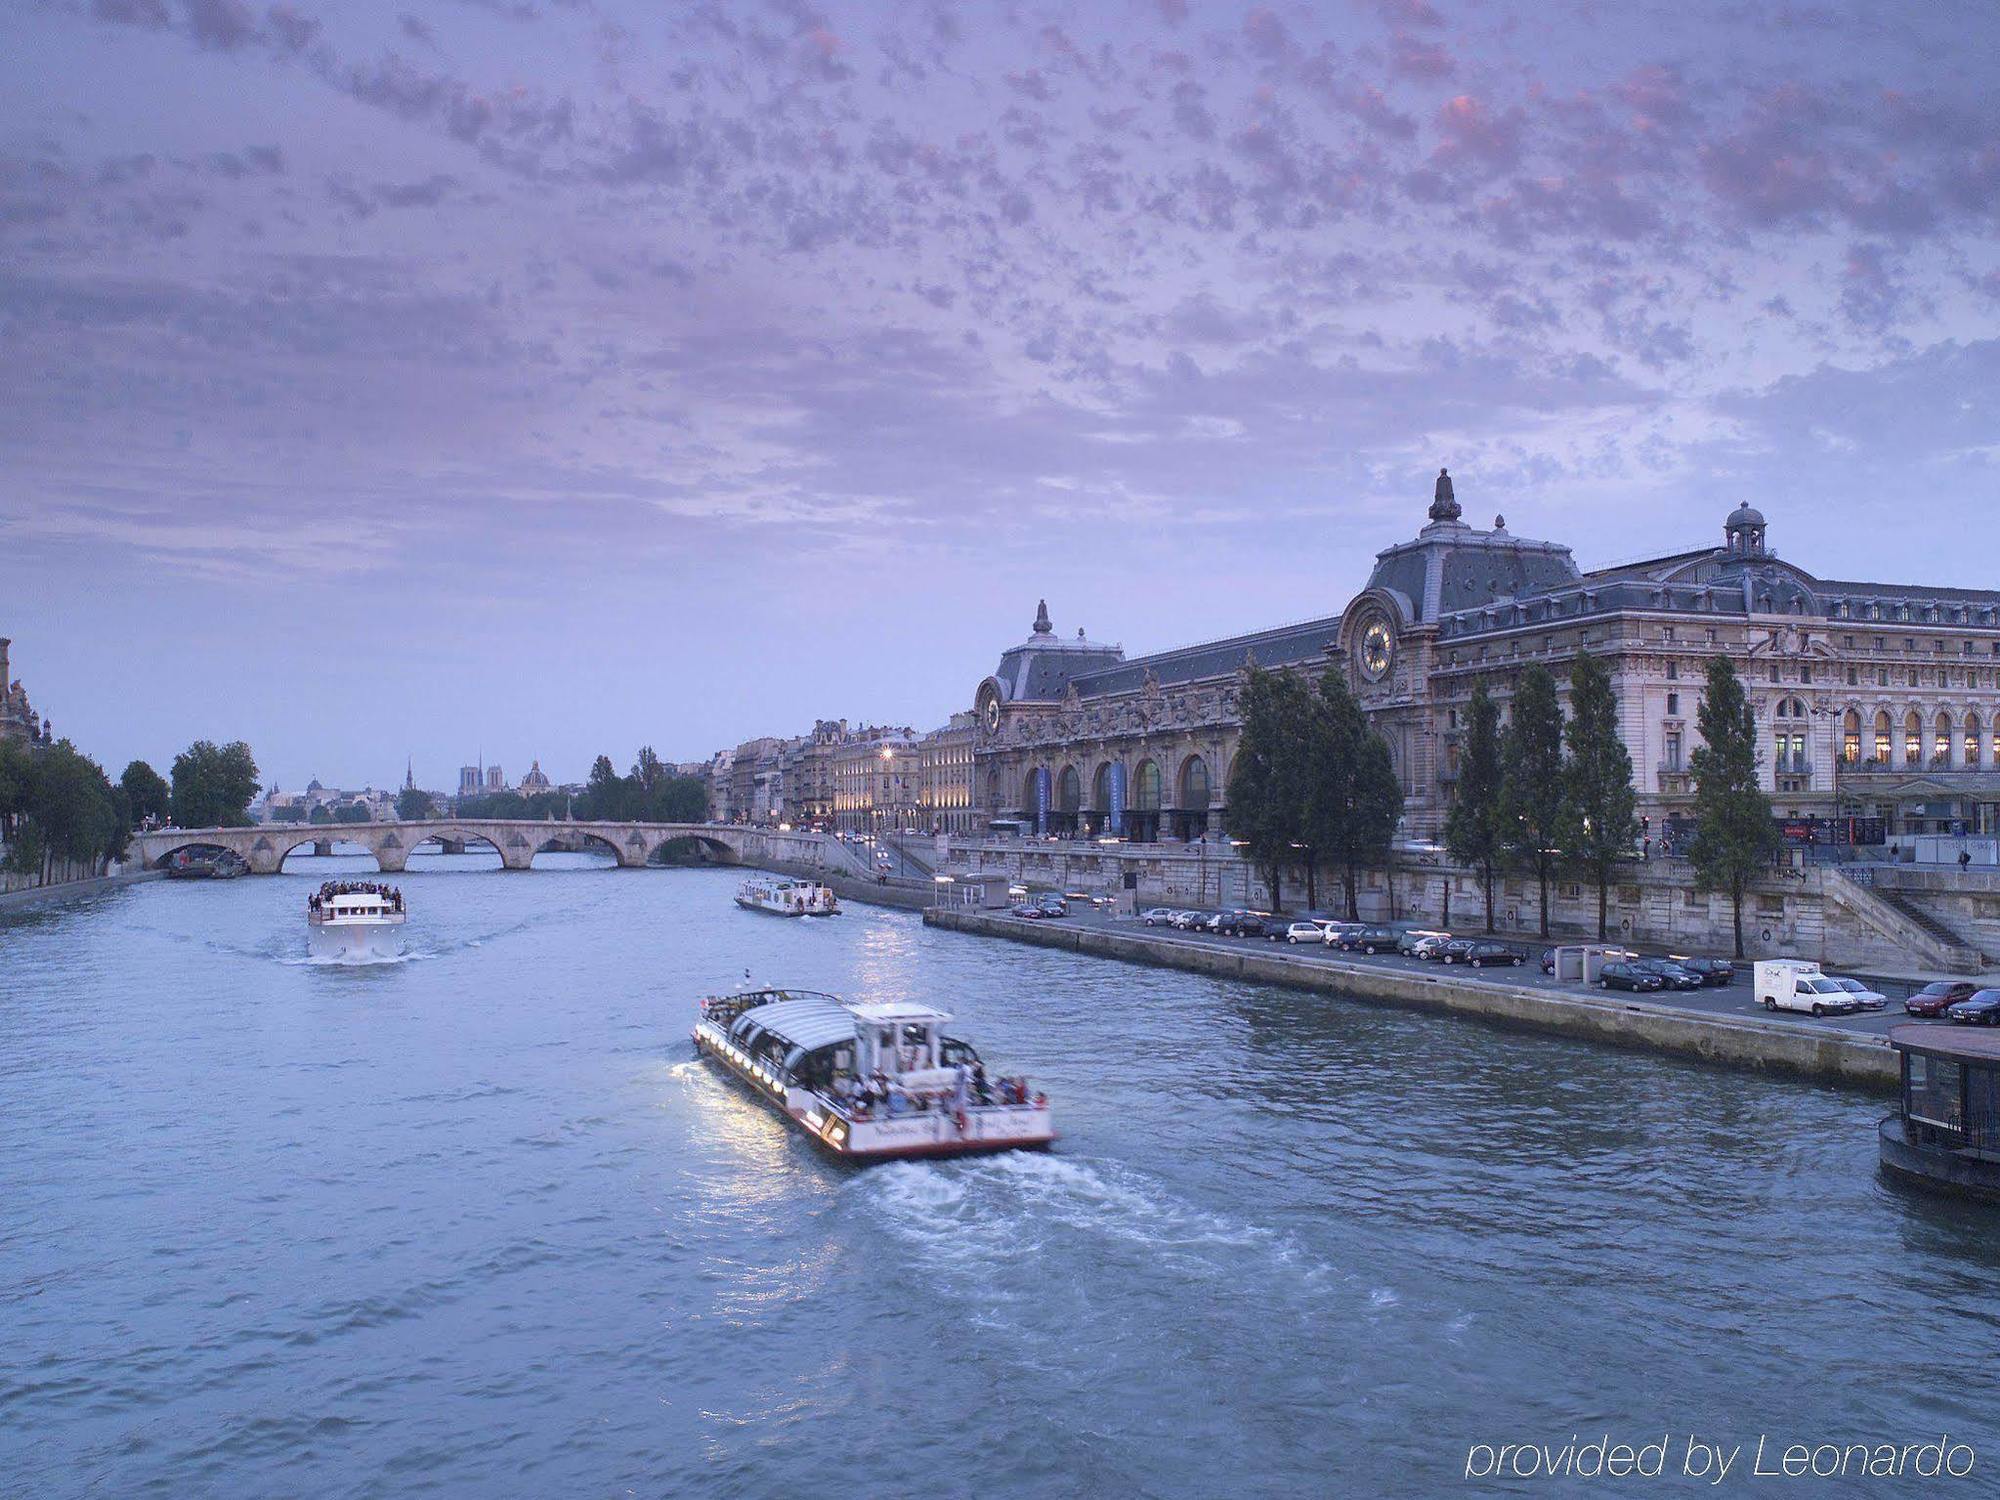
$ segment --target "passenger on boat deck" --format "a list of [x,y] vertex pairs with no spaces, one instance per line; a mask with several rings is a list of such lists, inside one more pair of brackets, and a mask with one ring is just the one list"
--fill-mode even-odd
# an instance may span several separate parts
[[984,1067],[982,1062],[976,1062],[972,1065],[971,1076],[973,1090],[980,1104],[985,1105],[992,1103],[992,1097]]
[[952,1105],[954,1113],[962,1114],[969,1107],[971,1091],[971,1069],[962,1061],[956,1066]]

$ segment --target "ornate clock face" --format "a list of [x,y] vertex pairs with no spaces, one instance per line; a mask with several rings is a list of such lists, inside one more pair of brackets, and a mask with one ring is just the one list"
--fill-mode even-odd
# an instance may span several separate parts
[[984,723],[989,732],[997,731],[1001,715],[1001,706],[997,695],[990,692],[985,695],[981,710]]
[[1369,622],[1362,632],[1360,644],[1360,663],[1364,676],[1371,681],[1379,680],[1387,674],[1393,662],[1394,644],[1393,636],[1386,622],[1378,618]]

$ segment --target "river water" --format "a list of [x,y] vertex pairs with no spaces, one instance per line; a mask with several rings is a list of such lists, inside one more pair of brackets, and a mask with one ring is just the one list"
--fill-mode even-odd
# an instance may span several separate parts
[[[1873,1099],[1464,1023],[924,930],[915,915],[857,907],[836,921],[793,923],[734,910],[727,871],[610,871],[588,856],[543,855],[532,875],[500,874],[474,855],[413,860],[406,961],[357,969],[305,962],[304,895],[322,877],[364,862],[295,858],[283,877],[144,886],[0,921],[0,1494],[11,1496],[1427,1496],[1459,1488],[1473,1443],[1671,1440],[1670,1477],[1690,1435],[1722,1443],[1970,1441],[1981,1494],[2000,1471],[2000,1217],[1894,1190],[1876,1177]],[[1063,1139],[1052,1155],[842,1170],[690,1055],[691,1001],[749,968],[763,981],[946,1003],[992,1064],[1029,1074],[1055,1098]],[[1882,1491],[1801,1479],[1784,1493]],[[1537,1479],[1516,1494],[1604,1489]]]

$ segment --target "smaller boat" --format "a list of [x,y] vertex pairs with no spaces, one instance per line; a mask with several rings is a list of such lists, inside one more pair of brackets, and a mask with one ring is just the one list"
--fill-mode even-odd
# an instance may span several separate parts
[[810,880],[775,876],[756,876],[743,882],[735,896],[736,904],[746,909],[784,916],[829,916],[839,914],[838,902],[831,887]]
[[1879,1163],[1894,1178],[1934,1190],[2000,1202],[2000,1035],[1990,1029],[1905,1023],[1891,1027],[1887,1038],[1902,1060],[1899,1110],[1879,1122]]
[[210,851],[177,851],[166,869],[167,878],[174,880],[209,879],[234,879],[248,872],[247,862],[231,851],[218,849]]
[[970,1043],[944,1033],[951,1015],[918,1002],[852,1004],[825,993],[749,986],[743,990],[702,1000],[693,1044],[833,1157],[861,1163],[912,1157],[942,1157],[1049,1148],[1056,1134],[1046,1096],[1029,1088],[1026,1078],[991,1077]]
[[401,951],[400,932],[408,917],[401,891],[382,883],[355,881],[328,881],[307,899],[309,950],[313,956],[354,961],[371,961],[397,958]]

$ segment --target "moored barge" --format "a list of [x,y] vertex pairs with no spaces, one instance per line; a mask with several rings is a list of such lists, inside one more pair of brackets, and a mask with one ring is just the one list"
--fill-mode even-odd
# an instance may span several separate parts
[[809,880],[785,877],[757,876],[743,882],[735,896],[736,904],[743,908],[776,915],[797,917],[839,915],[838,902],[831,887]]
[[1881,1120],[1878,1132],[1881,1166],[1895,1177],[1931,1188],[2000,1201],[2000,1030],[1906,1023],[1891,1028],[1888,1041],[1901,1055],[1902,1080],[1898,1112]]
[[712,1059],[834,1157],[859,1162],[1048,1148],[1055,1136],[1046,1096],[1029,1090],[1026,1078],[991,1078],[971,1044],[943,1033],[949,1013],[911,1002],[852,1004],[822,992],[754,987],[734,994],[703,999],[693,1038],[697,1051]]

